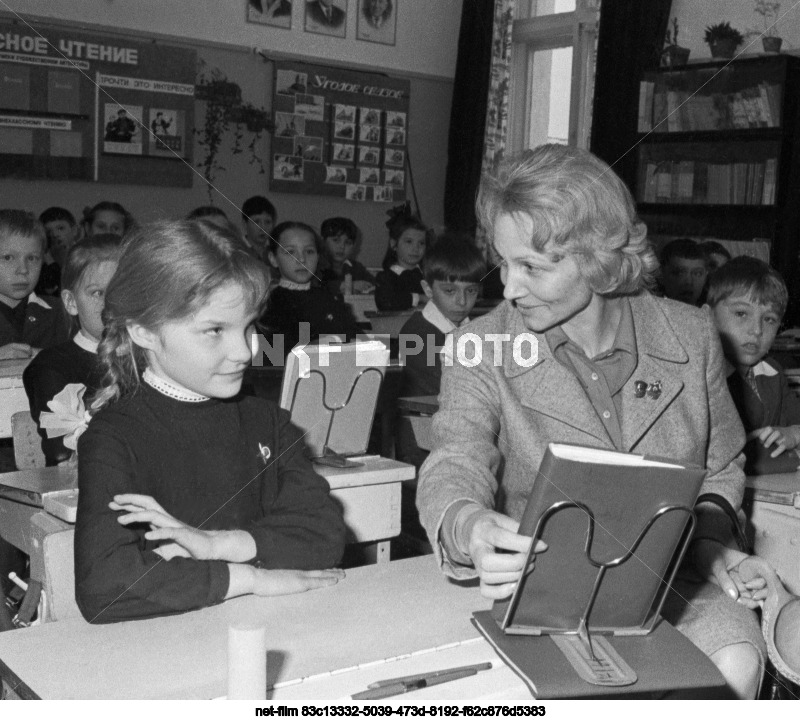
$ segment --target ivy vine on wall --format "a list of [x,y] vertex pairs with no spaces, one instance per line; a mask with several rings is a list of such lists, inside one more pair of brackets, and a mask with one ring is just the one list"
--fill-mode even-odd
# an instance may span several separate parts
[[212,198],[214,181],[218,173],[226,169],[220,162],[220,153],[224,144],[231,142],[231,152],[234,156],[247,150],[249,163],[258,166],[260,174],[266,173],[267,163],[258,153],[258,144],[264,134],[274,132],[274,124],[266,110],[242,99],[242,91],[238,84],[228,79],[219,68],[213,68],[201,61],[198,70],[198,77],[195,88],[195,98],[205,104],[205,113],[200,115],[194,131],[201,151],[197,167],[201,168],[208,185],[209,198]]

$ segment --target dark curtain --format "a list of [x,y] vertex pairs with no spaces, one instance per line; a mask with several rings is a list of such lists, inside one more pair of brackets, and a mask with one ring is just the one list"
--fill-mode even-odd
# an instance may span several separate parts
[[633,148],[637,133],[639,83],[645,70],[657,69],[671,10],[671,0],[601,0],[591,140],[591,150],[612,166],[632,189],[636,172],[636,152]]
[[448,160],[445,184],[444,215],[446,225],[453,230],[473,233],[476,226],[475,209],[475,199],[480,178],[484,143],[485,121],[490,80],[491,56],[493,30],[494,0],[465,0],[463,2],[448,144]]

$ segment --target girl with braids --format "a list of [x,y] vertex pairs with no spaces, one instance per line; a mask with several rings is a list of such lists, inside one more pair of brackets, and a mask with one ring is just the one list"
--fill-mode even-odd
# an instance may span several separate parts
[[379,273],[376,279],[375,301],[379,311],[399,311],[413,308],[425,297],[422,286],[423,274],[420,266],[426,251],[428,228],[411,212],[410,205],[407,203],[389,210],[390,219],[385,223],[389,231],[389,246],[383,261],[384,270]]
[[89,399],[101,387],[103,372],[97,357],[97,349],[103,333],[102,313],[106,289],[116,269],[120,252],[121,238],[112,234],[98,234],[80,241],[69,249],[61,278],[62,285],[61,298],[67,313],[72,317],[76,332],[70,340],[41,351],[23,371],[23,382],[29,401],[32,418],[38,425],[47,466],[55,465],[71,459],[72,451],[62,438],[48,435],[40,423],[41,414],[46,413],[50,403],[70,384],[80,384],[84,389],[84,398]]
[[93,405],[95,415],[78,443],[79,499],[75,544],[76,600],[88,622],[103,623],[184,612],[243,594],[276,595],[300,592],[336,583],[344,572],[330,568],[341,559],[345,530],[340,510],[329,496],[329,487],[304,456],[301,433],[290,424],[289,414],[271,402],[240,394],[242,378],[251,358],[250,338],[266,297],[270,277],[264,265],[247,254],[234,236],[206,222],[161,222],[132,233],[124,245],[117,272],[108,287],[104,314],[105,332],[98,351],[107,371],[103,387]]

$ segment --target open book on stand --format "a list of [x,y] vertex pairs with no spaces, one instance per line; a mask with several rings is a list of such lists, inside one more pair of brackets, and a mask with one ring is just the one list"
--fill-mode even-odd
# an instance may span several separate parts
[[[477,625],[497,647],[498,638],[517,654],[536,653],[532,637],[548,635],[587,684],[617,686],[635,684],[638,675],[614,649],[607,637],[648,636],[659,620],[659,611],[694,528],[693,508],[706,471],[665,459],[571,445],[550,443],[542,461],[520,524],[520,533],[533,538],[526,570],[509,601],[496,603],[492,611],[476,615]],[[547,542],[547,550],[534,556],[532,549],[537,538]],[[508,662],[517,669],[529,665],[524,658]],[[513,637],[528,637],[532,643],[512,641]]]

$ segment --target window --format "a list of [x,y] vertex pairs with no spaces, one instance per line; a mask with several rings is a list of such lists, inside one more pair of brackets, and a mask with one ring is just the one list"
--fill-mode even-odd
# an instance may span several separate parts
[[511,77],[507,151],[513,153],[548,142],[562,143],[580,147],[588,147],[591,118],[596,42],[600,0],[518,0],[512,35]]

